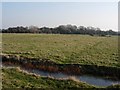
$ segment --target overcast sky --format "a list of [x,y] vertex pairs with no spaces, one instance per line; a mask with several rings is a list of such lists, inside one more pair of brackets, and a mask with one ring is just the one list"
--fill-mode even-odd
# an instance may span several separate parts
[[46,26],[51,27],[55,27],[59,25],[68,24],[70,24],[78,26],[84,26],[88,27],[89,26],[98,27],[102,29],[102,30],[106,30],[110,29],[118,31],[118,3],[116,2],[75,2],[77,3],[69,2],[15,2],[3,2],[2,5],[2,28],[6,28],[16,26],[27,26],[34,25],[40,27]]

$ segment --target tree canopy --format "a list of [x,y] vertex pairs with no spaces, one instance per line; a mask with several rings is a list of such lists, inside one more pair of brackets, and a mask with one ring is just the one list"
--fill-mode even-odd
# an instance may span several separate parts
[[8,29],[4,29],[0,30],[0,32],[5,33],[38,33],[42,34],[40,33],[53,34],[82,34],[87,35],[85,34],[93,36],[94,35],[104,36],[109,35],[117,35],[120,33],[110,30],[112,29],[105,31],[104,31],[99,28],[92,27],[88,27],[80,26],[78,27],[74,25],[60,25],[60,26],[52,28],[46,27],[42,27],[40,28],[35,26],[25,27],[21,26],[13,27],[9,27]]

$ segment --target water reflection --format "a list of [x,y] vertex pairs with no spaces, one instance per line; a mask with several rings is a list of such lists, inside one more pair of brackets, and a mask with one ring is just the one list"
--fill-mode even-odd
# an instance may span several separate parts
[[[101,86],[108,86],[114,84],[120,84],[120,81],[116,81],[102,78],[103,77],[99,77],[84,75],[81,76],[73,75],[72,76],[73,77],[80,81],[85,82],[92,85]],[[48,76],[58,79],[69,79],[67,78],[71,77],[71,75],[69,75],[61,73],[51,73],[46,71],[32,70],[27,70],[28,72],[37,74],[38,75],[46,77],[50,77]]]

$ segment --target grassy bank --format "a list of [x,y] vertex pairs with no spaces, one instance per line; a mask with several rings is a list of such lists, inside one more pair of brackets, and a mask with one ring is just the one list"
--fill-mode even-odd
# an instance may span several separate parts
[[36,88],[41,89],[39,88],[43,89],[54,90],[56,89],[59,90],[63,89],[61,90],[78,90],[82,89],[91,88],[94,90],[98,89],[100,88],[104,90],[104,89],[107,90],[114,88],[118,88],[119,90],[120,86],[119,84],[118,84],[105,87],[100,87],[92,86],[86,83],[82,82],[75,81],[74,78],[70,78],[69,80],[58,80],[53,78],[43,77],[37,76],[33,74],[34,75],[30,74],[21,72],[18,68],[3,68],[2,71],[2,75],[3,79],[1,80],[3,81],[2,85],[3,83],[2,87],[3,89],[8,88],[6,89],[19,88]]
[[71,89],[76,88],[74,89],[79,88],[77,89],[82,88],[95,88],[95,86],[91,86],[87,84],[82,82],[78,82],[71,80],[58,80],[50,78],[45,77],[41,77],[34,75],[27,74],[22,72],[17,69],[14,68],[10,69],[4,69],[6,68],[2,69],[3,85],[2,87],[5,88],[35,88],[50,89],[58,89],[56,90],[61,89],[59,90],[64,89]]
[[118,37],[114,36],[110,37],[99,37],[95,36],[79,35],[68,35],[42,34],[3,34],[2,37],[2,52],[6,54],[18,55],[20,56],[32,58],[34,57],[35,58],[44,59],[42,60],[48,59],[56,63],[61,64],[78,64],[89,65],[108,66],[114,66],[118,67],[120,66],[120,62],[118,60]]

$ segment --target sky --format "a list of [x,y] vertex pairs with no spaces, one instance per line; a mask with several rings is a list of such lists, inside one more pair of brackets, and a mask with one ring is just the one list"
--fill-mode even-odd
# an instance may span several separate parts
[[34,25],[40,27],[46,26],[49,27],[56,27],[60,25],[65,25],[70,24],[78,26],[83,26],[87,27],[89,26],[98,27],[102,29],[103,30],[107,30],[111,29],[115,31],[119,30],[118,29],[118,3],[116,2],[2,2],[2,28],[5,28],[17,26],[27,26]]
[[118,2],[120,0],[0,0],[3,2]]

